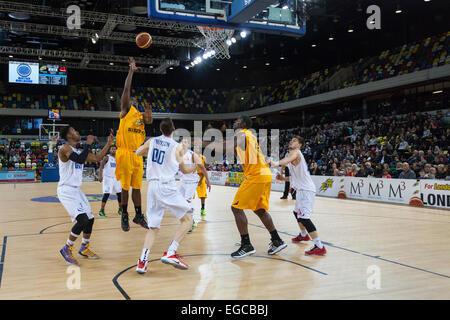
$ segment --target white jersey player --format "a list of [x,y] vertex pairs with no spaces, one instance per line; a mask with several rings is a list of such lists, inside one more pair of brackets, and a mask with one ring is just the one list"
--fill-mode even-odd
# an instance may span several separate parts
[[193,223],[191,218],[192,207],[181,194],[176,185],[175,176],[179,170],[184,174],[189,174],[196,170],[196,166],[189,168],[183,162],[183,146],[172,139],[173,133],[175,129],[173,123],[169,117],[161,121],[160,128],[162,135],[158,137],[147,140],[136,152],[137,156],[147,156],[147,165],[146,178],[148,182],[147,204],[146,215],[147,213],[148,230],[145,238],[144,247],[136,269],[138,273],[145,273],[147,269],[149,254],[155,240],[156,236],[159,231],[165,210],[170,210],[179,219],[181,223],[177,229],[170,247],[160,260],[164,263],[169,264],[181,269],[187,269],[189,266],[181,260],[181,258],[176,252],[180,243]]
[[79,235],[83,232],[83,238],[81,247],[78,253],[83,257],[91,259],[98,259],[97,255],[89,250],[89,245],[94,219],[88,199],[81,190],[83,168],[85,162],[99,162],[106,154],[113,141],[113,135],[109,136],[108,141],[104,148],[96,155],[89,153],[89,147],[94,141],[95,137],[88,136],[82,152],[74,147],[80,142],[80,136],[78,132],[71,127],[66,127],[61,131],[61,136],[67,143],[62,146],[58,152],[59,164],[59,173],[60,177],[57,189],[57,194],[59,200],[72,218],[72,222],[76,222],[72,229],[66,244],[60,251],[61,254],[67,263],[72,264],[78,264],[77,260],[73,257],[73,245]]
[[278,180],[289,181],[292,188],[294,188],[297,192],[296,200],[294,210],[294,215],[298,222],[301,232],[297,237],[291,240],[296,243],[313,239],[315,246],[304,253],[307,255],[326,255],[326,250],[318,236],[316,228],[310,219],[313,210],[316,188],[309,173],[307,164],[303,155],[300,150],[304,143],[304,139],[298,136],[294,136],[289,143],[289,155],[285,158],[279,161],[273,161],[269,160],[269,163],[274,166],[288,166],[291,177],[284,177],[280,174],[276,175]]
[[[184,198],[190,203],[192,210],[192,215],[193,223],[189,233],[193,231],[197,224],[200,219],[194,215],[194,208],[193,201],[200,179],[200,177],[196,170],[194,172],[187,174],[181,174],[180,181],[180,185],[179,189]],[[209,178],[206,169],[203,164],[201,159],[196,153],[189,149],[189,142],[187,139],[183,139],[181,143],[183,147],[183,163],[189,167],[198,166],[204,177],[209,192],[211,191],[211,187]]]
[[99,172],[99,180],[102,184],[103,194],[101,208],[98,215],[102,217],[107,217],[104,211],[107,201],[111,193],[115,193],[117,196],[119,208],[118,213],[120,216],[122,214],[121,201],[121,192],[122,190],[120,181],[118,181],[115,175],[116,163],[115,152],[116,154],[116,149],[113,145],[110,149],[109,155],[105,156],[100,165]]

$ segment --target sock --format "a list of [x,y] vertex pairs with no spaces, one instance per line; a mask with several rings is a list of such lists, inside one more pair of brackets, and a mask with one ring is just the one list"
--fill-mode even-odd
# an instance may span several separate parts
[[168,250],[167,251],[167,256],[171,256],[171,255],[175,254],[176,250],[178,249],[179,243],[174,240],[173,240]]
[[85,239],[83,236],[82,240],[82,244],[88,244],[90,241],[90,239]]
[[203,202],[201,205],[201,210],[204,210],[205,209],[205,205]]
[[312,240],[319,249],[322,249],[323,248],[323,244],[322,244],[320,239],[318,238],[314,238],[316,239],[312,239]]
[[137,216],[142,216],[141,206],[135,206],[136,217]]
[[246,235],[241,235],[241,245],[251,244],[249,236],[249,234],[244,234]]
[[66,243],[68,246],[73,246],[74,245],[74,241],[71,241],[69,238]]
[[148,260],[148,256],[150,252],[150,250],[145,248],[143,248],[140,259],[141,261],[145,261]]
[[300,231],[300,235],[303,237],[304,237],[308,234],[306,230],[305,228],[305,230],[301,229]]
[[272,240],[281,240],[281,239],[278,234],[276,229],[274,230],[271,232],[270,231],[271,239]]

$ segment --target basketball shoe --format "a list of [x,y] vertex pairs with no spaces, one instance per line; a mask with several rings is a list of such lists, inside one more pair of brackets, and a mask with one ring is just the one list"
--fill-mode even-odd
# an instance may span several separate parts
[[144,216],[141,214],[136,214],[136,215],[133,220],[134,223],[141,226],[146,229],[149,229],[146,221],[145,220]]
[[280,239],[281,240],[272,240],[272,241],[269,245],[268,255],[273,255],[285,248],[287,247],[287,245],[284,241]]
[[118,213],[118,215],[122,215],[123,211],[122,208],[119,208]]
[[300,233],[297,237],[291,239],[293,243],[298,243],[304,241],[310,241],[311,239],[308,233],[304,238]]
[[123,213],[121,219],[121,224],[122,230],[126,232],[130,230],[129,222],[128,213]]
[[60,251],[60,253],[67,263],[70,264],[79,265],[78,261],[74,258],[73,253],[73,246],[70,246],[66,244]]
[[82,243],[82,244],[78,253],[79,253],[79,255],[83,256],[88,259],[99,259],[99,257],[93,252],[89,249],[89,243]]
[[106,218],[107,217],[104,211],[104,207],[103,209],[102,207],[98,213],[99,216],[103,218]]
[[170,256],[167,256],[167,252],[164,252],[163,258],[162,256],[160,260],[163,262],[163,263],[172,265],[173,266],[176,268],[181,269],[188,269],[189,267],[189,265],[188,265],[181,260],[182,257],[176,253]]
[[142,274],[146,273],[147,272],[147,268],[148,260],[142,261],[139,259],[137,263],[137,267],[136,269],[137,273]]
[[206,209],[201,209],[201,216],[205,216],[206,215],[205,210]]
[[241,244],[240,248],[236,251],[231,254],[231,257],[235,259],[239,259],[244,257],[246,256],[253,255],[256,251],[254,248],[251,244],[245,244],[243,245]]
[[324,245],[322,249],[321,249],[315,245],[314,246],[314,247],[309,250],[305,252],[305,255],[313,255],[322,256],[326,254],[327,252]]

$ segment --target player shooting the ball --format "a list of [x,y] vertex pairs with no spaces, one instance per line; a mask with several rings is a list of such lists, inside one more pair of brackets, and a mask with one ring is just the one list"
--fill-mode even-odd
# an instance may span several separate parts
[[130,231],[127,207],[128,207],[129,189],[132,188],[132,198],[135,208],[136,215],[133,222],[147,229],[148,227],[142,212],[141,203],[141,189],[143,177],[143,160],[142,156],[137,156],[136,151],[143,143],[146,137],[145,130],[145,124],[152,124],[152,110],[149,103],[145,102],[143,109],[139,109],[139,104],[130,94],[133,75],[138,69],[135,62],[134,58],[129,57],[129,72],[125,84],[121,100],[121,108],[119,128],[116,137],[116,147],[117,145],[116,158],[117,166],[115,172],[116,177],[121,183],[122,190],[121,195],[122,214],[121,225],[123,231]]

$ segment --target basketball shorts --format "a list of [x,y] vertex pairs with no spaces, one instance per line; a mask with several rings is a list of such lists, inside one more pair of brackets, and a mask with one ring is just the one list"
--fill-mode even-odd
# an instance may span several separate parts
[[294,210],[297,214],[298,219],[299,218],[306,219],[310,219],[313,209],[315,197],[315,192],[302,190],[297,190],[296,196],[296,200]]
[[79,187],[66,186],[65,185],[57,187],[57,195],[59,200],[62,204],[71,217],[73,223],[78,215],[85,213],[89,219],[93,219],[94,217],[91,211],[91,207],[87,198],[84,194]]
[[156,180],[150,180],[148,185],[147,200],[147,205],[146,214],[149,228],[160,228],[161,223],[165,210],[169,210],[179,219],[183,218],[186,213],[191,213],[192,209],[191,206],[182,195],[177,187],[175,180],[172,180],[167,182]]
[[203,179],[201,184],[197,186],[197,189],[196,189],[198,197],[201,198],[207,198],[207,190],[206,181],[207,180]]
[[118,148],[116,152],[116,167],[115,174],[118,181],[120,181],[122,189],[127,191],[130,189],[130,185],[134,189],[141,189],[142,185],[143,175],[143,157],[139,157],[131,150],[120,148]]
[[267,211],[269,208],[269,201],[271,189],[271,182],[261,183],[255,183],[244,180],[238,189],[238,190],[233,201],[232,206],[237,209],[248,209],[254,211],[258,210],[263,209]]
[[121,183],[118,181],[117,181],[115,177],[104,177],[103,180],[102,184],[103,194],[107,193],[110,194],[115,194],[120,193],[122,189],[121,187]]
[[198,183],[199,182],[185,182],[181,181],[180,184],[179,190],[185,200],[189,202],[193,210],[193,204],[192,200],[194,199],[195,194]]

